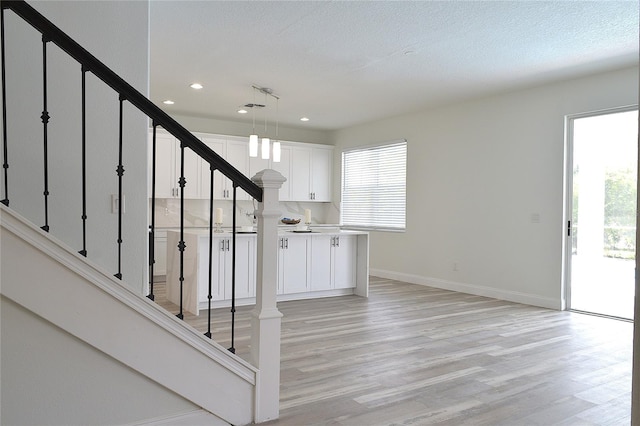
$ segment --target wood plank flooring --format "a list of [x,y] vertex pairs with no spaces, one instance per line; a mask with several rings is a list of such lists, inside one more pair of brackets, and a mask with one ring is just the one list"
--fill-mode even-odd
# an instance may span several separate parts
[[[283,314],[280,417],[268,425],[485,425],[628,425],[630,421],[632,323],[568,312],[561,312],[372,277],[369,299],[352,296],[278,303]],[[248,355],[250,307],[239,307],[236,316],[236,353],[244,358]],[[229,347],[229,309],[213,311],[213,336],[216,341]],[[202,332],[206,331],[206,311],[199,316],[185,316],[185,320]],[[171,311],[176,307],[162,300],[162,285],[158,285],[157,300]]]

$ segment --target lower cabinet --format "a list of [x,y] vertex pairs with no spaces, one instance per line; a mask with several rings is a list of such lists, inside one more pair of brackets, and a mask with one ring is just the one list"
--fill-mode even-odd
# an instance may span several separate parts
[[287,294],[307,292],[309,291],[310,252],[309,248],[310,242],[307,236],[294,235],[292,236],[283,236],[279,237],[278,266],[278,294]]
[[[228,306],[234,295],[239,304],[253,303],[256,294],[257,252],[256,234],[236,234],[235,289],[232,283],[234,274],[233,261],[234,240],[231,234],[215,234],[211,247],[211,265],[208,231],[184,231],[183,275],[184,279],[182,289],[180,287],[180,232],[167,231],[167,299],[178,306],[182,302],[184,310],[197,315],[199,310],[206,309],[211,295],[212,307]],[[277,279],[278,300],[286,300],[354,294],[366,297],[368,293],[368,235],[343,233],[337,234],[314,233],[310,234],[283,233],[278,238]]]
[[[236,234],[235,291],[233,287],[233,240],[231,236],[214,236],[212,248],[211,281],[211,289],[212,301],[217,301],[231,299],[235,294],[235,299],[253,297],[255,293],[256,273],[255,269],[256,259],[255,255],[256,249],[256,239],[249,236]],[[198,294],[198,300],[201,305],[208,302],[209,286],[209,238],[199,238],[198,245],[198,276],[197,280]]]
[[357,237],[354,235],[311,235],[311,276],[310,289],[314,291],[339,289],[356,287],[357,269]]

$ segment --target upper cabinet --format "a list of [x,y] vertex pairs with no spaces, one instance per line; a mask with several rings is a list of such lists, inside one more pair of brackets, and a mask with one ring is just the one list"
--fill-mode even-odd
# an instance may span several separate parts
[[320,148],[305,146],[294,146],[291,150],[291,195],[293,200],[298,201],[316,201],[327,202],[331,200],[331,183],[332,171],[333,149],[329,147],[324,147]]
[[[184,148],[184,168],[181,156],[181,143],[171,135],[161,131],[156,131],[156,198],[173,198],[180,197],[180,189],[179,180],[181,176],[181,172],[183,169],[185,179],[184,194],[185,198],[199,198],[200,194],[200,172],[201,162],[199,157],[192,151],[188,148]],[[152,193],[152,184],[153,138],[153,134],[150,132],[149,143],[149,164],[150,178],[148,179],[149,185],[149,197]]]
[[[210,148],[242,173],[247,175],[249,168],[248,142],[241,139],[229,139],[223,136],[201,134],[197,134],[198,137]],[[214,188],[213,195],[214,199],[233,199],[233,187],[232,182],[216,169],[213,176],[214,184]],[[210,195],[210,183],[211,179],[210,168],[207,162],[202,161],[202,191],[201,198],[208,199]],[[250,199],[249,195],[238,187],[236,196],[238,200],[246,200]]]
[[[326,202],[331,201],[333,150],[332,146],[289,142],[281,142],[281,161],[277,162],[267,159],[249,157],[248,148],[248,138],[199,133],[193,133],[210,148],[246,176],[250,178],[263,169],[273,169],[279,172],[287,179],[280,189],[279,196],[281,201],[311,201]],[[156,198],[180,198],[179,181],[181,167],[180,156],[180,143],[168,133],[158,130],[156,138]],[[185,198],[208,199],[211,192],[211,176],[209,164],[197,156],[189,149],[185,147],[184,168],[186,182],[185,189]],[[230,180],[216,170],[213,176],[213,198],[228,200],[233,199],[233,186]],[[237,200],[249,200],[250,196],[241,189],[237,188]],[[150,141],[150,170],[151,166],[152,145]],[[149,178],[149,196],[151,196],[151,178]]]

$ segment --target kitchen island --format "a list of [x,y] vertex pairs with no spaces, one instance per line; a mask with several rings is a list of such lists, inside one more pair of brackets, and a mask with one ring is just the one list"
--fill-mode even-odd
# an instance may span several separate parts
[[[277,301],[350,295],[368,297],[369,247],[368,232],[346,231],[319,228],[310,232],[299,232],[281,229],[274,250],[278,250],[277,281]],[[199,310],[207,308],[209,299],[209,231],[205,229],[184,229],[185,250],[183,256],[183,309],[197,315]],[[212,245],[211,284],[212,307],[230,306],[232,294],[232,266],[233,236],[230,232],[214,233]],[[236,238],[235,291],[237,305],[255,304],[257,244],[257,234],[252,232],[246,233],[237,232]],[[180,285],[180,253],[177,248],[180,240],[180,231],[168,230],[167,235],[167,299],[179,305]]]

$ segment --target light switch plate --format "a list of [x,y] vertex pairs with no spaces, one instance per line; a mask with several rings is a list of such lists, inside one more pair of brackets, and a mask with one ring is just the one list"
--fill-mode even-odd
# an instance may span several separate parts
[[[119,205],[118,201],[119,199],[117,194],[111,194],[111,213],[116,215],[119,211]],[[126,199],[124,195],[122,197],[122,213],[123,215],[126,211],[125,204]]]

